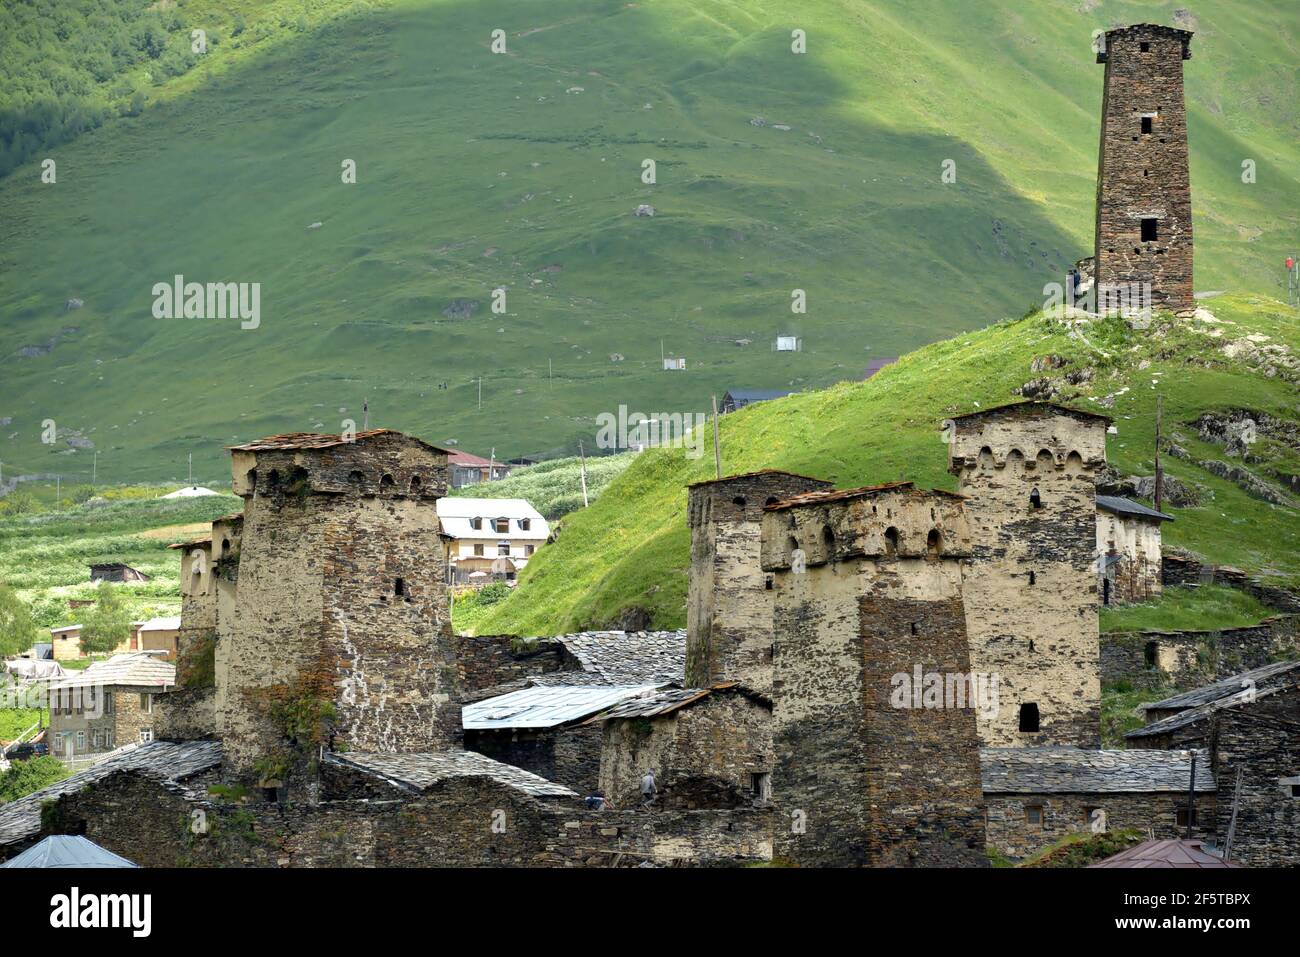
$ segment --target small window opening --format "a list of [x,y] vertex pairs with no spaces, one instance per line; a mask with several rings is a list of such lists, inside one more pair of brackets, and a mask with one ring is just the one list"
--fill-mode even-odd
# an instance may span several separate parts
[[1290,785],[1290,796],[1294,798],[1300,798],[1300,784],[1294,784],[1294,783]]
[[744,508],[746,505],[746,498],[738,496],[732,499],[732,503],[740,508]]
[[262,790],[264,799],[268,802],[278,802],[279,794],[279,789],[275,787],[264,787]]
[[1030,502],[1031,508],[1037,509],[1042,507],[1041,496],[1038,488],[1034,487],[1031,491],[1030,496]]
[[1155,667],[1158,659],[1158,643],[1155,641],[1150,641],[1145,644],[1144,655],[1145,663],[1147,667]]
[[1152,130],[1153,118],[1150,116],[1143,116],[1141,119],[1141,134],[1151,134]]
[[910,625],[910,633],[914,636],[918,634],[918,629],[916,623],[912,622]]
[[835,538],[833,530],[828,525],[823,527],[822,532],[822,540],[826,556],[828,559],[833,556],[835,547]]
[[1031,586],[1036,585],[1036,574],[1033,570],[1028,573],[1028,584]]
[[394,477],[390,474],[384,474],[381,479],[380,484],[381,490],[392,490],[395,486],[395,482]]
[[1027,805],[1025,808],[1025,820],[1028,825],[1039,826],[1043,825],[1043,807],[1040,805]]
[[774,581],[771,575],[765,578],[765,590],[773,590],[774,586]]
[[1140,42],[1140,52],[1146,53],[1150,51],[1150,46],[1149,42]]
[[754,772],[750,774],[750,792],[753,798],[760,800],[766,800],[770,797],[771,791],[770,780],[771,782],[771,776],[769,772]]
[[471,528],[475,530],[482,530],[482,517],[471,517],[470,522]]
[[1040,731],[1040,718],[1038,705],[1034,703],[1022,703],[1019,710],[1019,731],[1025,733],[1033,733]]
[[[1176,806],[1176,825],[1184,828],[1189,826],[1187,805],[1184,803]],[[1191,819],[1190,826],[1194,827],[1198,826],[1198,817],[1194,804],[1191,813]]]
[[412,477],[409,488],[412,495],[419,495],[422,488],[422,479],[417,475]]
[[1158,220],[1155,218],[1143,218],[1141,221],[1141,239],[1145,242],[1152,242],[1158,240]]
[[518,520],[518,524],[521,531],[528,531],[531,527],[531,518],[523,518]]
[[765,506],[770,506],[776,504],[779,498],[772,496],[767,498],[765,502]]
[[941,549],[941,535],[937,529],[931,529],[927,537],[927,552],[932,556],[939,556]]
[[394,594],[399,597],[406,595],[404,580],[401,576],[394,579]]
[[1034,653],[1035,649],[1035,643],[1033,639],[1029,639],[1029,651]]
[[890,526],[885,533],[885,551],[886,555],[894,555],[897,553],[899,536],[896,528]]

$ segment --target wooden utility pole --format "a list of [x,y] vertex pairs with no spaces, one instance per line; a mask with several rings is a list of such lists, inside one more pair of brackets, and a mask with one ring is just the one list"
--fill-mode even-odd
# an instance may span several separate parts
[[481,411],[481,404],[482,382],[482,378],[481,375],[478,379],[478,396],[477,405],[478,411]]
[[1155,468],[1154,507],[1156,511],[1162,511],[1163,487],[1163,472],[1161,462],[1163,395],[1157,395],[1155,436]]
[[715,458],[715,476],[718,480],[722,478],[722,464],[721,460],[717,400],[716,395],[712,395],[713,421],[713,439]]
[[1237,770],[1234,792],[1232,811],[1229,825],[1223,848],[1223,855],[1225,860],[1230,859],[1235,835],[1243,774],[1244,768],[1240,765]]
[[588,507],[588,495],[585,470],[585,453],[582,440],[579,441],[580,455],[580,470],[581,484],[584,507]]
[[1197,760],[1195,752],[1192,751],[1191,770],[1189,785],[1187,815],[1187,825],[1185,834],[1185,838],[1189,840],[1193,837],[1193,828],[1195,785],[1196,764]]

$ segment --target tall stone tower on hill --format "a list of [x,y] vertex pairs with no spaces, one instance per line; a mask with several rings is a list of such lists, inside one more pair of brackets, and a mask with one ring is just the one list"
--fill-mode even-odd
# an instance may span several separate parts
[[1100,310],[1135,286],[1150,285],[1150,306],[1182,311],[1193,307],[1193,243],[1186,114],[1184,102],[1183,61],[1190,57],[1191,32],[1159,25],[1143,24],[1107,31],[1096,61],[1106,65],[1097,185],[1095,240],[1095,285]]

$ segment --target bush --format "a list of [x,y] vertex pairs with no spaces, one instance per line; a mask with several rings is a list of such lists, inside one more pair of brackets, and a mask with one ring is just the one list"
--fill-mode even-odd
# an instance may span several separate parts
[[22,761],[13,762],[8,770],[0,773],[0,804],[19,799],[51,785],[69,776],[69,772],[62,762],[52,756],[44,756]]

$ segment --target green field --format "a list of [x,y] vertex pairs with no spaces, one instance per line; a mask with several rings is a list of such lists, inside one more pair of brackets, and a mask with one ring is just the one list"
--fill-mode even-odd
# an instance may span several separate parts
[[[40,62],[75,102],[114,113],[80,136],[70,127],[5,152],[29,157],[0,183],[0,458],[4,472],[90,481],[93,442],[100,483],[183,481],[190,453],[200,482],[228,480],[222,445],[284,430],[336,431],[370,400],[370,422],[499,457],[575,451],[603,411],[702,411],[727,388],[815,388],[857,378],[868,362],[1022,313],[1090,247],[1102,72],[1090,49],[1090,31],[1120,21],[1178,22],[1196,30],[1187,76],[1199,287],[1280,296],[1281,259],[1298,245],[1297,4],[1200,2],[1190,23],[1172,2],[885,0],[708,0],[504,2],[273,0],[98,1],[163,23],[156,61],[145,44],[110,61],[78,31],[33,55],[20,31],[0,31],[0,116],[48,126],[32,105]],[[242,331],[236,319],[154,319],[152,286],[180,274],[195,282],[261,282],[260,328]],[[216,42],[203,58],[184,54],[188,28],[207,24]],[[773,353],[776,333],[802,335],[803,352]],[[662,371],[660,350],[688,357],[685,372]],[[41,183],[40,157],[58,161],[57,183]],[[807,314],[791,314],[793,289],[807,291]],[[508,290],[504,315],[488,307],[495,287]],[[507,31],[507,53],[488,50],[495,28]],[[791,53],[793,29],[807,32],[808,53]],[[641,182],[642,160],[657,161],[657,184]],[[1241,182],[1242,159],[1256,161],[1257,183]],[[341,182],[341,163],[357,162],[356,185]],[[42,4],[52,17],[89,0]],[[940,182],[944,160],[956,161],[957,182]],[[55,420],[59,440],[41,443],[44,421]],[[656,207],[653,219],[631,215],[642,202]]]
[[[1152,474],[1156,394],[1164,395],[1167,436],[1204,459],[1225,460],[1223,450],[1197,438],[1190,426],[1206,410],[1245,408],[1277,417],[1294,429],[1300,419],[1295,370],[1282,375],[1271,364],[1227,355],[1228,343],[1262,335],[1294,357],[1300,350],[1300,323],[1279,303],[1255,298],[1223,297],[1210,300],[1217,322],[1162,321],[1150,330],[1131,330],[1123,320],[1107,319],[1080,333],[1040,314],[1006,322],[914,352],[865,382],[754,405],[721,419],[721,444],[725,474],[772,467],[828,478],[842,488],[909,478],[919,485],[954,489],[939,425],[949,415],[1015,400],[1013,390],[1034,377],[1033,358],[1052,354],[1069,360],[1060,373],[1091,369],[1092,378],[1062,392],[1057,399],[1112,415],[1117,433],[1108,436],[1108,461],[1123,474]],[[687,483],[712,476],[712,459],[689,459],[681,449],[654,449],[639,455],[592,506],[565,518],[563,535],[529,562],[513,595],[475,619],[477,632],[541,635],[606,625],[634,606],[648,611],[656,628],[684,627],[689,541],[685,513]],[[1167,474],[1199,488],[1204,500],[1196,507],[1165,509],[1176,517],[1163,528],[1165,547],[1188,549],[1212,562],[1234,565],[1283,585],[1300,585],[1300,509],[1263,502],[1195,463],[1165,456]],[[1251,448],[1249,467],[1258,475],[1298,471],[1300,452],[1284,430],[1277,439],[1262,435]],[[1182,608],[1180,626],[1211,627],[1222,621],[1223,607]]]

